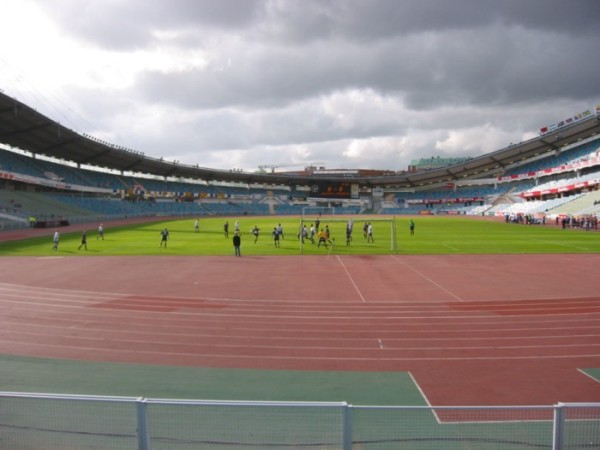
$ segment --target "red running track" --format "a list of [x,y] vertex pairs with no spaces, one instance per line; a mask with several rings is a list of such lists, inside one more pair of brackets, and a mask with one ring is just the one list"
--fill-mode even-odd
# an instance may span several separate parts
[[600,367],[600,283],[597,277],[600,255],[395,256],[189,257],[0,257],[0,353],[27,356],[203,367],[359,371],[410,371],[431,405],[547,405],[559,402],[600,402],[600,383],[581,370]]

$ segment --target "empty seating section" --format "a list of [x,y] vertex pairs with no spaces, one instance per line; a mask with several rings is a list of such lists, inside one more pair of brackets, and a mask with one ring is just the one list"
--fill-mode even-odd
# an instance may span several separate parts
[[445,211],[453,211],[461,213],[467,213],[477,206],[482,202],[486,202],[490,197],[496,197],[504,195],[509,192],[512,188],[507,182],[496,186],[469,186],[457,188],[444,188],[436,190],[417,192],[404,192],[396,194],[395,201],[398,205],[385,205],[383,212],[386,214],[417,214],[421,211],[429,208],[432,212]]
[[596,190],[585,195],[575,196],[569,199],[570,201],[557,206],[549,210],[550,213],[558,215],[594,215],[598,216],[600,213],[600,190]]
[[600,156],[600,154],[596,155],[600,149],[600,144],[596,139],[595,141],[587,143],[560,153],[554,156],[550,156],[542,159],[530,162],[524,164],[506,171],[504,175],[508,176],[522,174],[562,166],[568,164],[573,164],[586,159],[591,156]]
[[0,165],[0,170],[3,171],[36,177],[45,178],[45,168],[43,164],[38,164],[37,160],[13,152],[0,150],[1,154]]
[[8,190],[0,190],[0,210],[6,217],[11,216],[16,220],[21,219],[27,219],[32,216],[39,220],[46,220],[65,217],[88,215],[93,214],[93,211],[78,207],[77,205],[71,205],[54,198],[50,195],[33,192]]
[[139,217],[157,215],[207,215],[206,210],[195,203],[191,202],[161,201],[130,201],[114,198],[105,198],[77,196],[60,194],[61,195],[51,195],[54,199],[85,211],[89,214],[95,214],[106,218]]
[[90,170],[81,169],[76,167],[61,164],[8,151],[0,150],[0,171],[2,171],[29,176],[46,180],[63,183],[68,185],[108,189],[115,191],[124,189],[132,183],[127,178],[112,174]]
[[498,205],[490,209],[489,211],[497,212],[500,215],[510,215],[527,214],[546,213],[555,208],[572,201],[572,200],[582,196],[584,194],[579,194],[571,197],[557,198],[549,200],[535,200],[527,202],[516,203],[509,205]]
[[600,172],[594,172],[596,173],[591,173],[577,177],[568,177],[557,179],[552,180],[535,186],[524,192],[533,191],[539,191],[557,189],[578,183],[581,183],[589,181],[600,181]]

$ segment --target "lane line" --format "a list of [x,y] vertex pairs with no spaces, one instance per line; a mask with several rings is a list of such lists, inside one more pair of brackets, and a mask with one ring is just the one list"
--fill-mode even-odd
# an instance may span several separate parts
[[363,303],[367,303],[366,300],[359,289],[355,282],[344,263],[339,255],[336,255],[337,260],[339,261],[343,268],[346,274],[358,295]]
[[543,360],[600,358],[600,353],[582,354],[540,355],[508,356],[481,356],[435,357],[344,357],[328,356],[270,355],[261,355],[242,353],[199,353],[168,351],[168,352],[153,350],[112,348],[44,343],[33,343],[29,342],[0,340],[0,344],[6,344],[13,352],[16,346],[35,348],[42,348],[46,347],[62,349],[62,355],[68,350],[84,350],[89,353],[91,351],[95,353],[106,352],[110,354],[133,354],[131,361],[140,360],[135,355],[147,354],[152,355],[159,355],[166,358],[173,357],[214,358],[234,359],[271,360],[322,361],[375,362],[438,361],[472,361],[517,360]]
[[449,290],[433,280],[421,272],[398,258],[394,255],[391,257],[396,261],[414,272],[424,279],[448,294],[460,302],[464,302],[464,300]]
[[[237,328],[246,332],[245,334],[226,334],[229,330],[224,327],[213,327],[214,333],[205,332],[211,328],[203,327],[204,332],[194,333],[188,331],[198,330],[198,326],[185,326],[173,325],[178,331],[165,327],[160,327],[160,331],[154,328],[147,327],[122,331],[121,327],[116,325],[107,327],[105,322],[98,323],[86,322],[80,324],[62,325],[34,324],[11,321],[5,323],[5,330],[9,333],[17,333],[44,336],[58,336],[57,332],[52,330],[63,331],[65,326],[72,330],[108,334],[113,338],[117,336],[144,336],[159,339],[164,335],[174,339],[158,342],[167,343],[176,342],[180,339],[200,338],[207,339],[261,341],[268,342],[273,340],[298,342],[346,342],[350,341],[361,342],[368,341],[372,338],[365,337],[363,332],[359,330],[359,337],[348,336],[346,332],[341,336],[320,337],[311,336],[319,330],[307,329],[295,330],[307,335],[282,336],[279,334],[272,336],[261,334],[272,330],[264,328],[256,329]],[[415,342],[419,343],[452,342],[490,342],[490,345],[479,345],[478,348],[509,348],[509,346],[492,345],[491,342],[514,341],[569,340],[585,338],[598,338],[600,334],[566,335],[512,336],[492,336],[448,337],[388,337],[386,341],[397,344]],[[574,344],[530,345],[526,347],[557,347],[587,345],[600,345],[593,343]],[[455,346],[419,347],[417,348],[470,348]],[[417,347],[387,347],[391,350],[400,348],[405,349],[413,349]],[[72,334],[66,335],[59,336],[77,338],[86,337]],[[35,329],[38,333],[27,331],[27,327]],[[378,342],[383,349],[383,341],[380,337]],[[257,334],[246,333],[254,330]],[[357,348],[345,346],[340,348]],[[487,330],[491,333],[498,330]]]
[[442,424],[443,422],[439,417],[436,410],[431,403],[428,398],[424,391],[416,380],[416,379],[413,374],[409,370],[408,374],[416,388],[419,392],[424,400],[427,406],[431,408],[430,410],[434,418],[438,424]]
[[[235,348],[259,350],[264,349],[297,350],[338,351],[361,351],[374,349],[367,339],[363,345],[338,346],[332,345],[307,345],[301,340],[296,341],[300,345],[282,345],[270,344],[271,340],[279,343],[279,339],[273,338],[258,337],[249,339],[244,337],[216,336],[211,336],[215,342],[207,342],[195,343],[178,339],[166,341],[151,333],[135,333],[140,336],[133,337],[127,336],[120,336],[116,333],[111,334],[110,337],[104,335],[98,336],[85,336],[74,334],[56,334],[50,335],[42,333],[18,331],[11,331],[11,336],[17,344],[27,342],[33,344],[37,342],[18,340],[26,337],[41,338],[67,339],[77,341],[99,342],[107,344],[114,343],[124,346],[141,344],[151,346],[171,346],[195,348],[209,347],[214,348]],[[434,352],[441,351],[472,351],[489,350],[493,351],[534,349],[539,350],[550,349],[581,348],[593,351],[592,347],[600,347],[600,343],[596,344],[589,343],[538,345],[510,345],[500,346],[496,345],[462,346],[440,346],[384,347],[382,340],[378,339],[380,349],[387,350],[387,354],[408,351]],[[135,351],[135,349],[124,347],[122,349]],[[2,342],[9,342],[8,338]],[[255,343],[249,343],[252,339]]]
[[598,383],[600,383],[600,380],[591,375],[587,373],[581,369],[577,369],[577,371],[578,371],[587,377]]

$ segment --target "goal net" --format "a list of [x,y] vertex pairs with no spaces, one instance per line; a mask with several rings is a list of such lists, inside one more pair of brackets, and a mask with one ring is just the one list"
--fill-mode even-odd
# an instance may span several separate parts
[[306,221],[313,220],[317,217],[324,217],[335,216],[337,208],[333,207],[306,206],[302,208],[302,219],[306,219]]

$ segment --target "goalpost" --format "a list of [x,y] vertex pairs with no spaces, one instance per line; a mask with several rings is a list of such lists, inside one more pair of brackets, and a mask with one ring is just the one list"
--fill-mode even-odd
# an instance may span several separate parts
[[[366,227],[370,223],[373,229],[373,237],[377,245],[376,247],[379,253],[389,251],[389,253],[397,253],[398,248],[397,241],[396,222],[395,217],[385,217],[369,216],[341,213],[334,207],[312,207],[308,206],[302,208],[302,214],[300,218],[298,233],[300,252],[305,253],[305,246],[312,245],[310,229],[318,224],[318,229],[315,229],[314,241],[316,246],[318,241],[317,235],[321,229],[329,228],[331,233],[331,240],[328,244],[328,254],[344,247],[354,247],[359,246],[364,248],[364,253],[369,253],[369,243],[366,236]],[[352,229],[351,241],[347,243],[346,229],[350,225]],[[303,238],[303,231],[308,235]]]

